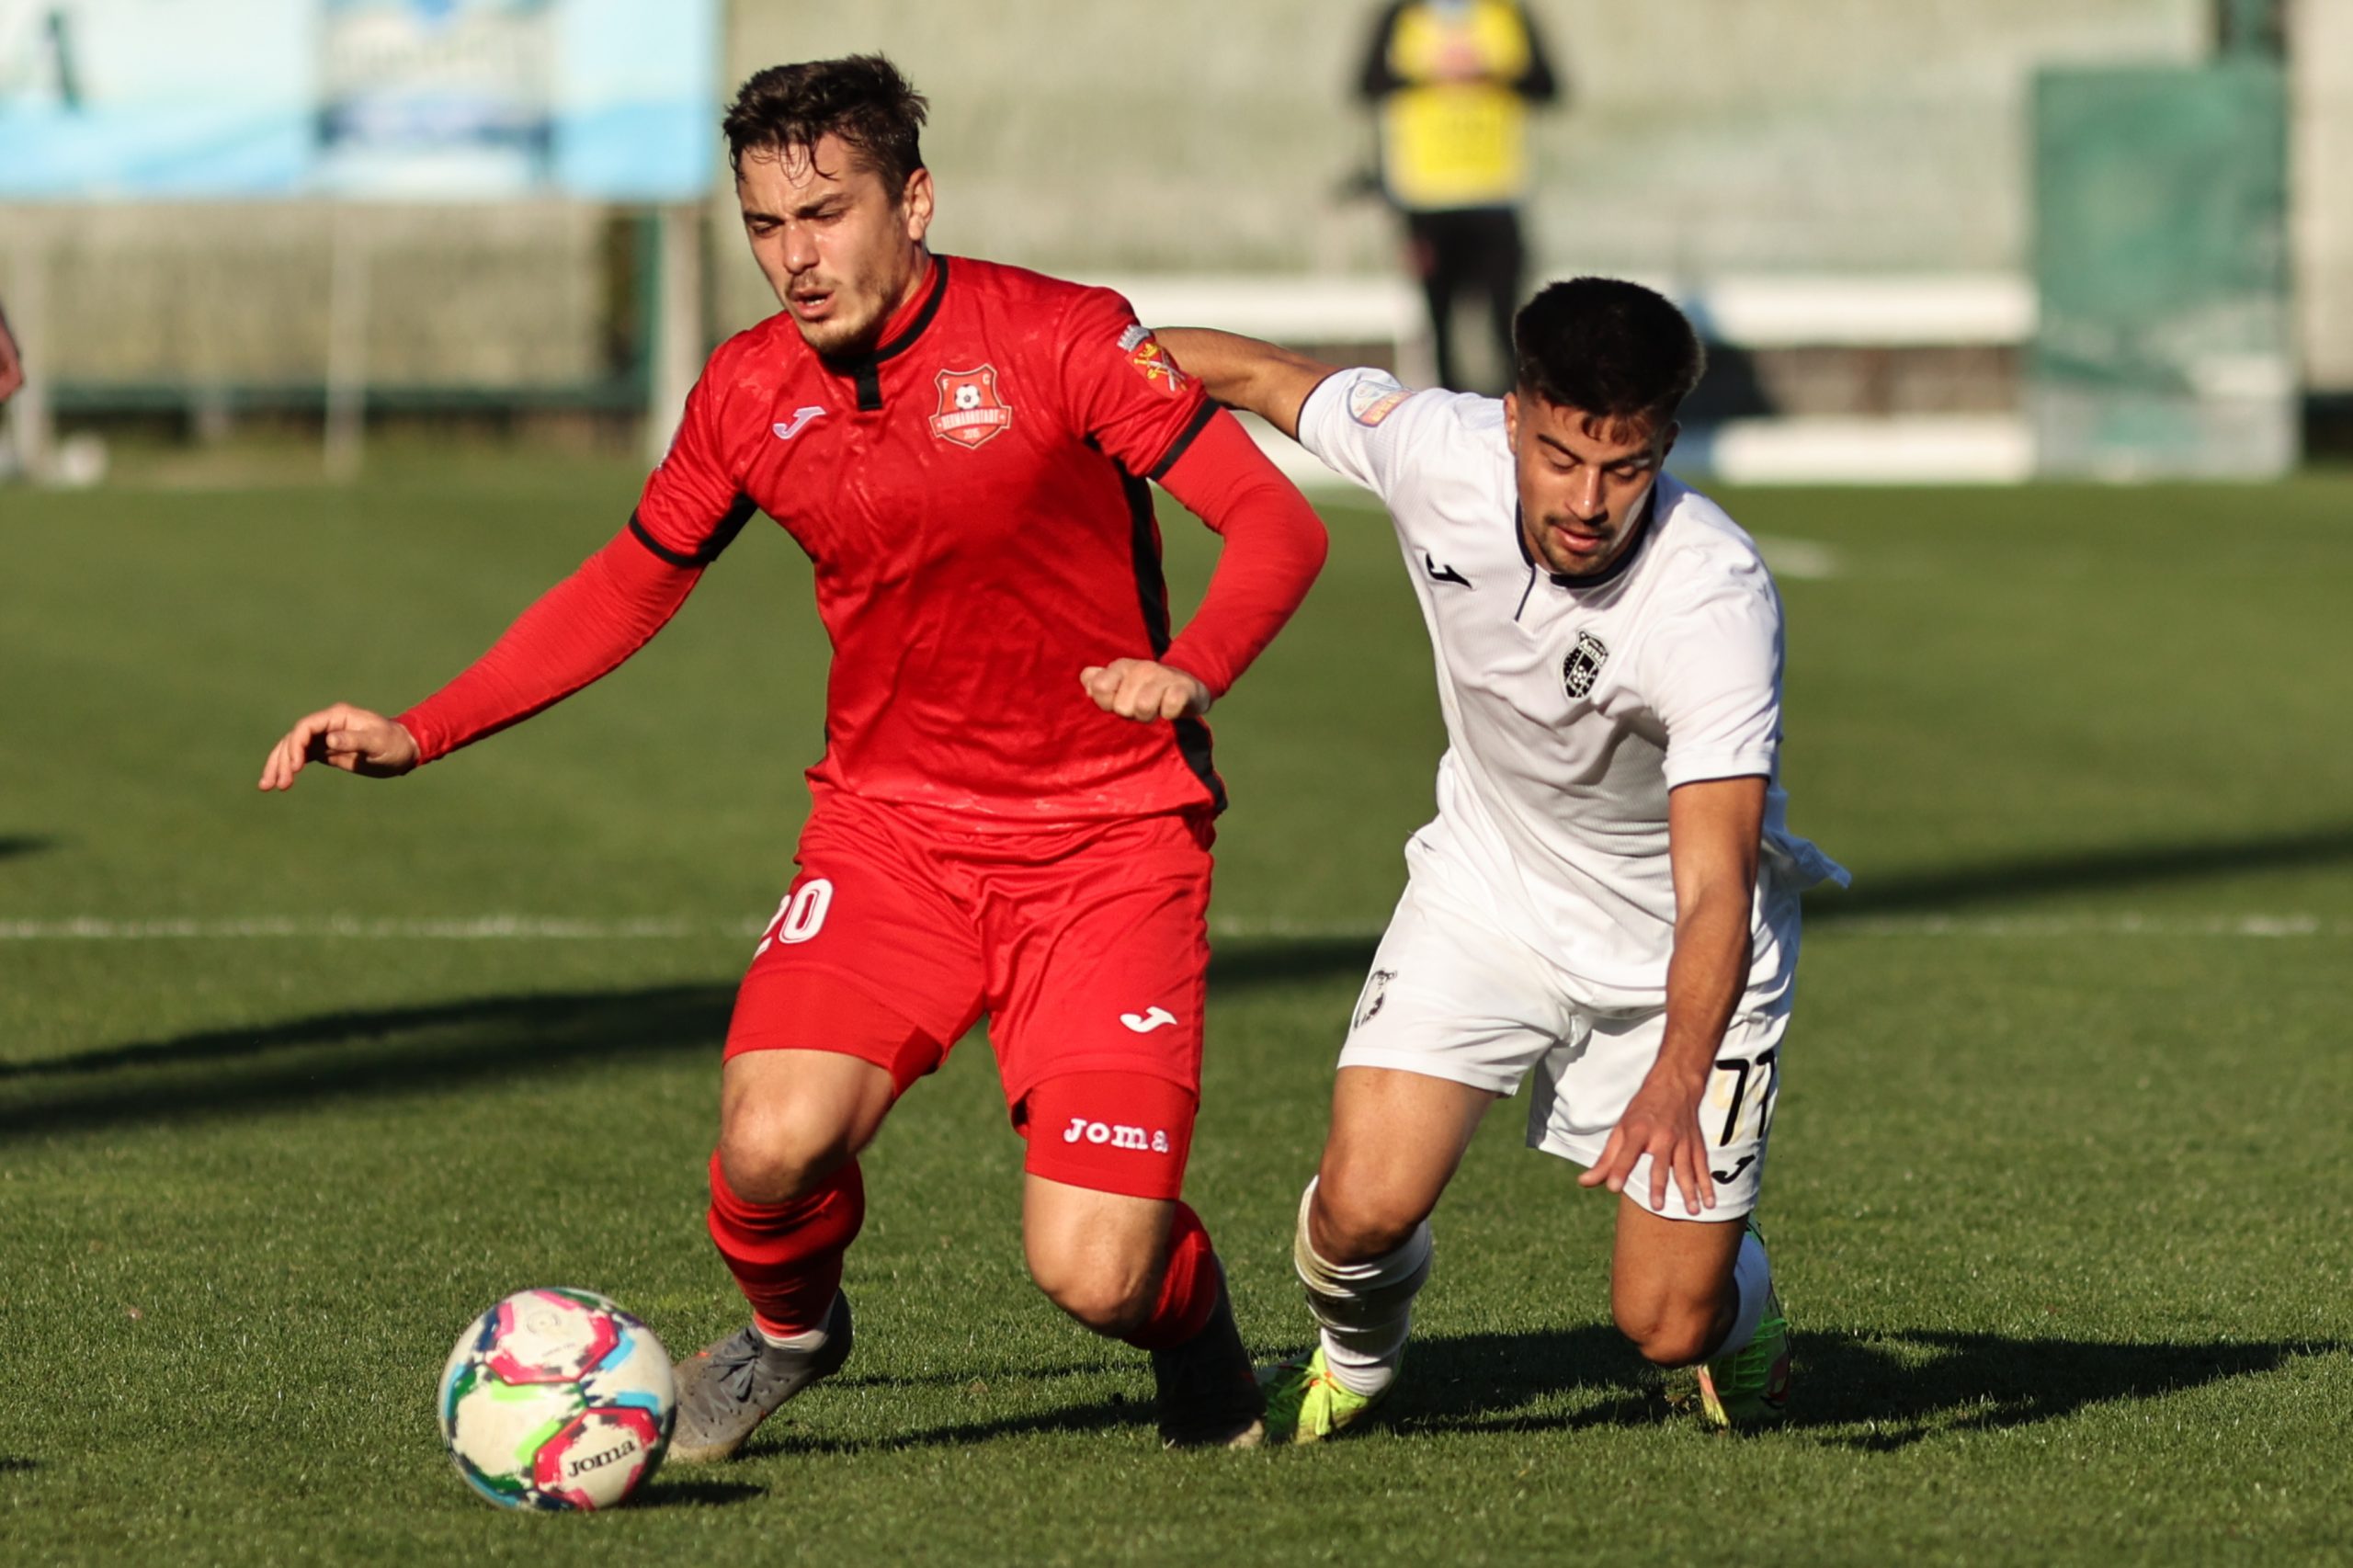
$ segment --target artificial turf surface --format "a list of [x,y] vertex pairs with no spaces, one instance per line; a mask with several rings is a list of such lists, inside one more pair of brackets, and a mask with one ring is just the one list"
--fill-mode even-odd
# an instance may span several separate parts
[[[475,1312],[520,1286],[574,1283],[615,1295],[682,1351],[733,1327],[741,1309],[699,1227],[721,1037],[735,975],[789,875],[826,656],[797,551],[757,524],[654,647],[596,689],[459,757],[392,784],[313,773],[284,799],[253,791],[264,749],[295,714],[339,696],[395,709],[445,678],[626,515],[634,472],[603,461],[407,453],[359,486],[0,495],[0,1562],[1949,1562],[2341,1560],[2353,1523],[2341,1438],[2353,1393],[2347,1138],[2353,843],[2353,482],[2326,476],[2263,488],[1724,494],[1736,517],[1822,575],[1784,578],[1791,630],[1786,765],[1797,824],[1856,870],[1856,890],[1813,900],[1765,1215],[1800,1341],[1794,1416],[1778,1433],[1722,1441],[1668,1416],[1607,1321],[1608,1203],[1518,1143],[1518,1107],[1500,1107],[1439,1212],[1438,1263],[1391,1420],[1365,1438],[1286,1453],[1164,1455],[1152,1437],[1144,1358],[1064,1323],[1025,1281],[1017,1234],[1020,1156],[979,1040],[903,1104],[868,1160],[870,1217],[848,1263],[858,1355],[722,1469],[662,1473],[630,1508],[591,1517],[511,1517],[476,1501],[443,1459],[429,1405],[441,1358]],[[1234,805],[1222,834],[1208,1086],[1189,1188],[1228,1256],[1245,1335],[1269,1353],[1306,1338],[1287,1257],[1290,1214],[1318,1147],[1336,1042],[1427,800],[1439,740],[1425,637],[1378,516],[1335,505],[1333,562],[1300,619],[1213,718]],[[1207,536],[1170,516],[1172,575],[1199,584]]]

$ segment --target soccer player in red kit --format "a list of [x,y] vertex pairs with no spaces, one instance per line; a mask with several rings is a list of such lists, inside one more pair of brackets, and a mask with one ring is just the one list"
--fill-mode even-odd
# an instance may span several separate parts
[[[627,528],[532,607],[475,665],[398,720],[342,704],[302,718],[271,752],[260,787],[287,789],[307,759],[372,777],[402,773],[531,714],[609,671],[659,630],[756,509],[775,518],[813,559],[818,609],[833,642],[825,737],[793,881],[742,981],[727,1040],[708,1228],[753,1310],[747,1327],[682,1362],[674,1460],[727,1457],[785,1400],[845,1362],[853,1330],[839,1279],[865,1208],[858,1158],[896,1099],[985,1013],[1015,1124],[1029,1141],[1022,1230],[1029,1272],[1048,1297],[1086,1326],[1152,1351],[1161,1436],[1171,1445],[1255,1444],[1262,1405],[1206,1231],[1178,1196],[1199,1097],[1212,817],[1224,802],[1201,716],[1278,631],[1322,564],[1324,534],[1307,505],[1110,293],[926,248],[935,194],[917,145],[926,103],[886,60],[856,57],[764,70],[745,84],[724,123],[750,244],[785,309],[714,352]],[[1225,540],[1199,612],[1172,641],[1147,479],[1159,482]]]

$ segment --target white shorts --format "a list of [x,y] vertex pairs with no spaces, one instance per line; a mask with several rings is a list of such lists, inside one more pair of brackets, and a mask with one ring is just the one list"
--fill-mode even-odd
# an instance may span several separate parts
[[[1341,1067],[1383,1067],[1449,1080],[1508,1096],[1535,1071],[1527,1135],[1529,1145],[1590,1167],[1656,1060],[1664,1037],[1665,1006],[1585,987],[1458,902],[1417,882],[1408,885],[1376,954],[1338,1062]],[[1726,1031],[1700,1110],[1715,1190],[1715,1206],[1690,1216],[1671,1176],[1663,1210],[1651,1204],[1649,1158],[1638,1162],[1623,1191],[1643,1208],[1668,1218],[1726,1221],[1746,1215],[1757,1203],[1794,986],[1785,985],[1738,1003]]]

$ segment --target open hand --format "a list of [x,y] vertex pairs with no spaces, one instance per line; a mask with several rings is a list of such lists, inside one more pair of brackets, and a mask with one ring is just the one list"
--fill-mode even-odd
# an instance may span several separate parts
[[1654,1074],[1644,1082],[1612,1131],[1597,1163],[1578,1177],[1581,1187],[1606,1186],[1612,1193],[1622,1193],[1639,1161],[1649,1155],[1650,1210],[1664,1212],[1670,1172],[1690,1216],[1715,1206],[1704,1132],[1697,1118],[1705,1080],[1688,1087],[1663,1081]]
[[307,761],[318,761],[345,771],[369,777],[396,777],[415,768],[420,753],[415,740],[402,724],[380,714],[342,702],[324,710],[305,716],[272,748],[257,785],[264,791],[290,790]]
[[1185,671],[1148,660],[1120,658],[1100,666],[1090,666],[1081,671],[1081,681],[1089,697],[1103,710],[1127,719],[1145,722],[1206,714],[1213,700],[1207,685]]

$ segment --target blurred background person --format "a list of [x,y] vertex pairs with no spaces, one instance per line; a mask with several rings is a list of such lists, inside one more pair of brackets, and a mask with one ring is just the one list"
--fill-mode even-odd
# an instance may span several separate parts
[[[1527,119],[1529,106],[1557,101],[1559,85],[1531,15],[1516,0],[1394,0],[1383,7],[1371,32],[1358,88],[1376,109],[1381,191],[1405,220],[1410,266],[1424,287],[1432,325],[1437,379],[1445,388],[1499,391],[1512,361],[1511,323],[1521,291],[1526,258],[1518,211],[1529,184]],[[1451,321],[1455,305],[1466,294],[1481,300],[1495,355],[1484,389],[1467,388]]]
[[25,379],[20,353],[11,333],[4,309],[0,311],[0,403],[5,403],[23,384]]

